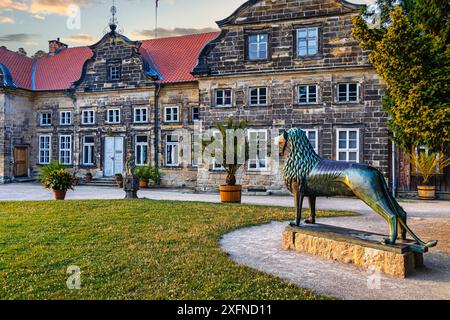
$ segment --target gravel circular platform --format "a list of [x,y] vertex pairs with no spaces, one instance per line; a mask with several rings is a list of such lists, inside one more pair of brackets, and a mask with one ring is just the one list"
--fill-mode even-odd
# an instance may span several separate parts
[[[344,299],[450,299],[450,253],[433,251],[425,255],[425,263],[426,267],[417,271],[406,279],[396,278],[384,275],[378,275],[370,271],[359,269],[354,266],[292,251],[285,251],[281,248],[282,238],[282,232],[288,223],[272,222],[270,224],[238,230],[225,235],[220,242],[222,249],[229,254],[231,259],[238,263],[279,277],[303,288],[312,289],[318,293]],[[366,215],[359,217],[331,218],[321,219],[321,223],[342,226],[362,230],[381,231],[385,225],[378,218],[371,215]]]

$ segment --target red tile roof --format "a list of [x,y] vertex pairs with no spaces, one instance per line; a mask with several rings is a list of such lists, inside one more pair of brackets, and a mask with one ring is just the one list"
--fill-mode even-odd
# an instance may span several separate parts
[[7,68],[11,75],[14,82],[18,87],[27,89],[31,89],[31,77],[33,65],[33,60],[30,58],[20,54],[4,49],[0,48],[0,64],[2,64]]
[[[14,82],[20,88],[39,91],[58,90],[68,89],[76,81],[80,79],[85,61],[92,57],[93,53],[89,47],[76,47],[62,50],[54,56],[47,55],[37,59],[32,59],[5,49],[0,49],[0,63],[6,66],[10,72]],[[199,53],[206,44],[217,36],[218,32],[199,34],[142,41],[141,53],[153,68],[161,74],[163,83],[187,82],[196,80],[190,73],[196,64]]]
[[87,47],[78,47],[74,48],[62,49],[58,54],[51,56],[48,55],[38,59],[36,62],[36,69],[34,78],[35,82],[35,90],[39,91],[44,90],[61,90],[69,88],[72,84],[74,82],[80,79],[85,61],[93,56],[93,52]]
[[142,49],[149,51],[154,61],[154,64],[150,61],[149,62],[152,66],[155,64],[162,76],[165,83],[195,81],[195,79],[191,74],[191,72],[196,65],[199,54],[203,47],[209,42],[219,35],[218,31],[217,32],[209,33],[183,36],[146,40],[142,42],[141,53],[146,57],[148,56],[142,52]]

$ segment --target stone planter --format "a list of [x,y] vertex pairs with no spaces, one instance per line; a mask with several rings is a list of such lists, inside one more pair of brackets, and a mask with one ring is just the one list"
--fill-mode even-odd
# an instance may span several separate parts
[[418,186],[418,195],[419,199],[426,200],[434,200],[436,197],[436,187],[434,186]]
[[68,190],[53,190],[54,195],[54,199],[57,200],[65,200],[66,195],[67,191]]
[[221,199],[221,202],[226,203],[241,203],[242,188],[243,187],[239,185],[237,186],[231,186],[223,185],[219,187]]
[[147,179],[140,179],[139,182],[139,186],[141,189],[145,189],[149,188],[149,180]]

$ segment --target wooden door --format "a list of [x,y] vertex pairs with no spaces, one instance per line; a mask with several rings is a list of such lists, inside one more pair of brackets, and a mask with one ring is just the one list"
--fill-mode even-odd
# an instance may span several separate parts
[[21,177],[28,176],[28,148],[26,147],[15,147],[14,150],[14,176],[17,177]]

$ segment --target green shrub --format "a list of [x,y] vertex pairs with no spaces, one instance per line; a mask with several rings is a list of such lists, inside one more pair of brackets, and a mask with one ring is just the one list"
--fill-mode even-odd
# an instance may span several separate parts
[[147,165],[149,166],[140,166],[135,169],[135,176],[142,180],[150,180],[157,184],[159,184],[161,178],[161,174],[158,168],[151,165]]
[[73,186],[76,184],[77,180],[72,174],[64,169],[57,169],[47,173],[45,178],[41,180],[44,187],[48,189],[57,190],[69,190],[69,189],[73,190]]
[[42,182],[47,179],[48,175],[52,173],[57,170],[65,169],[65,166],[62,165],[55,161],[51,161],[48,165],[42,167],[40,170],[39,180]]

